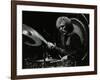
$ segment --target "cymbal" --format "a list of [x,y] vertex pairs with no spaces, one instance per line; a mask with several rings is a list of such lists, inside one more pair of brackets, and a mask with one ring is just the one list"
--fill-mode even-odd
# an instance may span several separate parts
[[27,45],[32,46],[40,46],[42,44],[42,40],[37,36],[34,29],[24,24],[23,24],[22,28],[23,26],[22,30],[22,34],[28,38],[32,41],[34,42],[28,42],[30,41],[23,42]]

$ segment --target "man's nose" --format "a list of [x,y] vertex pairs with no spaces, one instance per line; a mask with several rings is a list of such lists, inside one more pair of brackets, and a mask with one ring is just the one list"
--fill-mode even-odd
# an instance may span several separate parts
[[58,28],[61,30],[62,30],[62,27]]
[[63,25],[62,30],[65,30],[65,26],[64,27]]

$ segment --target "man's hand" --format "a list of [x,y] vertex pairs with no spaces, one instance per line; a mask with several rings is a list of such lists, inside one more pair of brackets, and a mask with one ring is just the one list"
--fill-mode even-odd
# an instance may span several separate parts
[[54,43],[48,42],[47,44],[48,48],[53,48],[57,45],[52,44]]
[[68,60],[68,55],[66,55],[60,59],[62,60],[60,61],[64,61]]

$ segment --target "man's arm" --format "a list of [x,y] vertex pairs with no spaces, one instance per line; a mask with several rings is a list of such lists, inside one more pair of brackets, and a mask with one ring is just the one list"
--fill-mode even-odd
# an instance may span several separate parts
[[69,56],[76,53],[76,51],[70,51],[57,46],[50,42],[48,42],[48,45],[47,45],[49,49],[55,50],[62,55],[68,55]]

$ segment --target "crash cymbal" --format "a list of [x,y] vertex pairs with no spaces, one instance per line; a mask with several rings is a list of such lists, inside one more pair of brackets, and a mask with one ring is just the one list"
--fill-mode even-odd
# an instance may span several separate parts
[[33,46],[40,46],[42,44],[42,40],[37,36],[36,31],[32,28],[24,24],[23,25],[22,34],[26,37],[26,41],[24,42],[26,45]]

